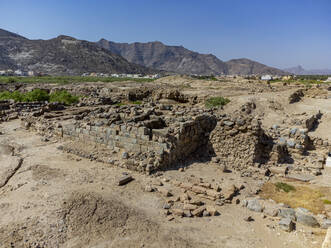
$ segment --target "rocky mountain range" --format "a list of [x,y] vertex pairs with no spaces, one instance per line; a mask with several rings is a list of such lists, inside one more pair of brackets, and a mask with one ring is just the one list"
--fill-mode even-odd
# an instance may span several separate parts
[[299,66],[288,68],[283,70],[296,75],[331,75],[331,69],[323,69],[307,70],[303,68],[303,67],[299,65]]
[[182,46],[167,46],[160,42],[136,43],[117,43],[103,39],[98,42],[92,42],[76,39],[72,37],[62,35],[52,39],[46,40],[31,40],[6,30],[0,29],[0,70],[11,69],[31,70],[45,74],[56,75],[80,75],[83,73],[99,72],[100,73],[136,73],[147,74],[159,72],[168,72],[184,74],[212,75],[229,74],[239,74],[243,75],[260,74],[274,74],[281,75],[286,73],[282,70],[276,69],[248,59],[235,59],[225,62],[210,54],[201,54],[187,49]]
[[116,73],[150,73],[154,70],[135,64],[131,63],[122,57],[107,50],[102,48],[95,43],[76,39],[68,36],[59,36],[56,38],[48,40],[31,40],[13,33],[0,29],[0,70],[9,69],[33,70],[34,71],[52,75],[80,75],[85,72]]
[[102,47],[109,50],[114,53],[122,56],[130,62],[138,64],[155,69],[178,73],[206,75],[233,74],[240,74],[244,75],[257,74],[275,74],[279,75],[286,74],[284,71],[271,67],[262,64],[248,59],[235,59],[225,62],[219,59],[215,56],[211,54],[201,54],[187,49],[182,46],[167,46],[160,42],[137,43],[118,43],[102,39],[97,43]]

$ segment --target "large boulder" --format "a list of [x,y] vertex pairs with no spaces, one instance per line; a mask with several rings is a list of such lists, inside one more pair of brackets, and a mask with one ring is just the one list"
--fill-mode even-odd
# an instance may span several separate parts
[[279,208],[278,216],[282,217],[283,218],[288,218],[294,221],[296,220],[295,211],[294,209],[290,208],[281,208],[280,210]]
[[263,207],[258,200],[259,199],[254,199],[256,198],[247,200],[247,208],[252,211],[258,212],[262,212],[263,211]]
[[319,227],[319,224],[315,217],[309,212],[309,210],[302,208],[297,208],[295,212],[295,215],[298,223],[301,223],[308,226],[315,227]]

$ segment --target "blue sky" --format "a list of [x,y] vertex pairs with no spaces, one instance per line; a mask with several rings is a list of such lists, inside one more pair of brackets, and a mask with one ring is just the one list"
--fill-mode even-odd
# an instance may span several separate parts
[[308,69],[331,68],[331,0],[121,0],[115,1],[109,0],[0,0],[0,28],[17,33],[31,39],[49,39],[62,34],[68,35],[81,39],[96,41],[102,38],[118,42],[144,42],[157,40],[170,45],[182,45],[187,48],[202,53],[211,53],[223,60],[246,57],[273,66],[282,68],[301,65]]

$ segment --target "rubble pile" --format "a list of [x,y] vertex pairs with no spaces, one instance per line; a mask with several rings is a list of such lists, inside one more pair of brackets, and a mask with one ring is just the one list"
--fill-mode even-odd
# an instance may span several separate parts
[[141,106],[129,105],[122,106],[114,105],[110,105],[91,108],[76,107],[65,111],[57,111],[39,116],[30,116],[24,119],[25,125],[43,134],[53,135],[85,142],[95,143],[114,151],[117,155],[117,159],[124,161],[121,166],[142,172],[150,172],[171,166],[178,162],[183,161],[194,152],[203,151],[207,146],[209,139],[209,133],[213,130],[216,125],[216,119],[213,115],[198,109],[190,109],[178,106],[176,107],[172,106],[156,105],[152,107],[149,104]]

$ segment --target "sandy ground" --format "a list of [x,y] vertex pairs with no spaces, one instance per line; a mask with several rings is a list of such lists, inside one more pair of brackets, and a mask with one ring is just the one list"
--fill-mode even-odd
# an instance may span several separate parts
[[[296,231],[287,233],[279,229],[277,218],[262,218],[261,214],[252,212],[236,204],[229,204],[219,207],[220,216],[196,218],[176,218],[172,221],[168,221],[162,208],[166,199],[158,193],[144,192],[146,183],[157,180],[164,181],[164,187],[172,187],[163,178],[183,180],[192,176],[219,181],[223,184],[235,183],[248,185],[238,198],[241,199],[250,194],[250,185],[254,188],[254,178],[241,178],[237,173],[223,173],[211,163],[193,163],[183,172],[172,170],[167,171],[157,178],[129,172],[136,179],[123,187],[117,186],[117,180],[125,170],[116,167],[79,158],[73,155],[66,154],[56,148],[62,143],[55,141],[43,142],[40,136],[22,129],[18,120],[0,124],[0,144],[8,144],[15,147],[15,155],[23,158],[23,164],[0,190],[0,247],[149,247],[208,247],[241,248],[320,247],[324,236],[314,234],[317,230],[298,225]],[[256,220],[248,223],[243,219],[250,215]],[[4,173],[3,164],[0,160],[0,174]]]

